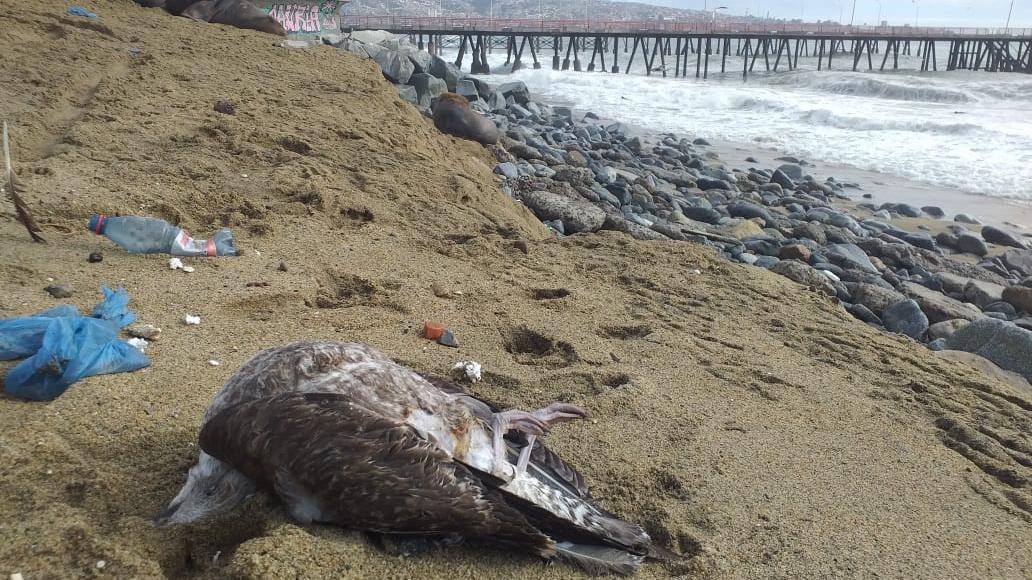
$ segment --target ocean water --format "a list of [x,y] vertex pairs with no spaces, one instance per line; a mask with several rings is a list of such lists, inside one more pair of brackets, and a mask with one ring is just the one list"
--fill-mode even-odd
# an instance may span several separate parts
[[[956,191],[1032,202],[1032,75],[960,71],[923,73],[913,70],[887,72],[816,71],[816,59],[801,58],[796,72],[761,73],[762,57],[747,81],[742,81],[742,60],[728,56],[728,73],[720,75],[720,56],[711,55],[709,80],[694,79],[694,56],[689,57],[689,79],[673,79],[673,62],[670,56],[668,77],[643,75],[640,67],[629,75],[598,72],[551,71],[551,54],[542,62],[543,68],[504,73],[504,51],[495,50],[488,60],[496,74],[485,77],[492,84],[521,79],[545,102],[594,112],[604,118],[622,121],[650,132],[670,132],[764,148],[805,159],[883,173]],[[851,55],[837,55],[833,65],[838,69],[851,67]],[[901,57],[901,67],[919,68],[916,57]],[[878,67],[882,55],[873,55],[874,67]],[[628,55],[620,53],[621,71]],[[939,46],[940,60],[948,49]]]

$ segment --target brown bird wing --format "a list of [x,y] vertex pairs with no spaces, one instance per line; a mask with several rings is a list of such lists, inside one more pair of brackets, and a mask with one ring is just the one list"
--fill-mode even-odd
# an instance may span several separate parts
[[487,488],[467,469],[401,422],[386,418],[335,393],[288,393],[228,407],[205,423],[199,438],[202,450],[231,465],[280,496],[295,515],[357,529],[382,532],[432,534],[457,534],[525,547],[542,556],[554,557],[555,545],[497,492]]
[[[583,499],[591,499],[587,485],[583,477],[575,468],[546,446],[542,441],[538,440],[531,454],[531,464],[545,474],[544,481],[555,480],[573,494]],[[455,382],[443,377],[423,373],[422,377],[439,389],[449,394],[462,397],[467,405],[481,420],[490,423],[491,415],[500,410],[497,405],[469,393]],[[525,435],[521,433],[513,433],[506,436],[510,463],[515,463],[521,449],[526,443]]]

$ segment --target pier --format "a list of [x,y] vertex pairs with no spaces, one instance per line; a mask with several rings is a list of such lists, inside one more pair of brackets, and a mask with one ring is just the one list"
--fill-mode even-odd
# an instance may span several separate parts
[[504,49],[507,64],[514,70],[527,66],[541,69],[543,60],[556,70],[599,71],[629,74],[636,65],[647,75],[706,78],[713,72],[728,73],[728,56],[737,57],[743,78],[756,71],[795,70],[803,58],[818,70],[901,70],[900,56],[917,56],[917,65],[909,70],[932,71],[970,70],[974,71],[1032,73],[1032,29],[951,29],[922,27],[842,26],[819,24],[651,21],[647,22],[501,19],[376,16],[349,16],[342,19],[343,30],[381,30],[408,35],[418,46],[438,53],[444,48],[457,48],[456,66],[461,67],[469,55],[471,74],[488,72],[486,53]]

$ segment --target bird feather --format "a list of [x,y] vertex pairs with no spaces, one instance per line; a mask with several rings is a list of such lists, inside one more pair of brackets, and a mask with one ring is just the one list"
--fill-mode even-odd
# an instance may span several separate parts
[[569,542],[557,542],[556,547],[557,555],[562,559],[579,567],[586,572],[593,575],[601,575],[616,574],[628,576],[634,573],[644,562],[644,557],[614,548],[593,545],[577,544]]
[[46,243],[45,239],[40,235],[42,231],[30,212],[28,206],[20,196],[20,185],[13,170],[10,154],[7,125],[4,121],[2,135],[3,149],[5,161],[5,178],[0,185],[14,205],[18,219],[23,224],[34,241],[38,243]]

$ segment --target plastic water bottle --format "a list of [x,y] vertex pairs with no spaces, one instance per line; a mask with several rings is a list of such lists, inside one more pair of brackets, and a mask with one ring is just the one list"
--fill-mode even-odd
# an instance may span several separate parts
[[166,253],[178,256],[233,256],[237,255],[231,232],[227,229],[220,229],[208,240],[194,240],[184,230],[158,218],[132,216],[114,217],[92,214],[87,227],[96,234],[104,235],[127,251],[133,253]]

